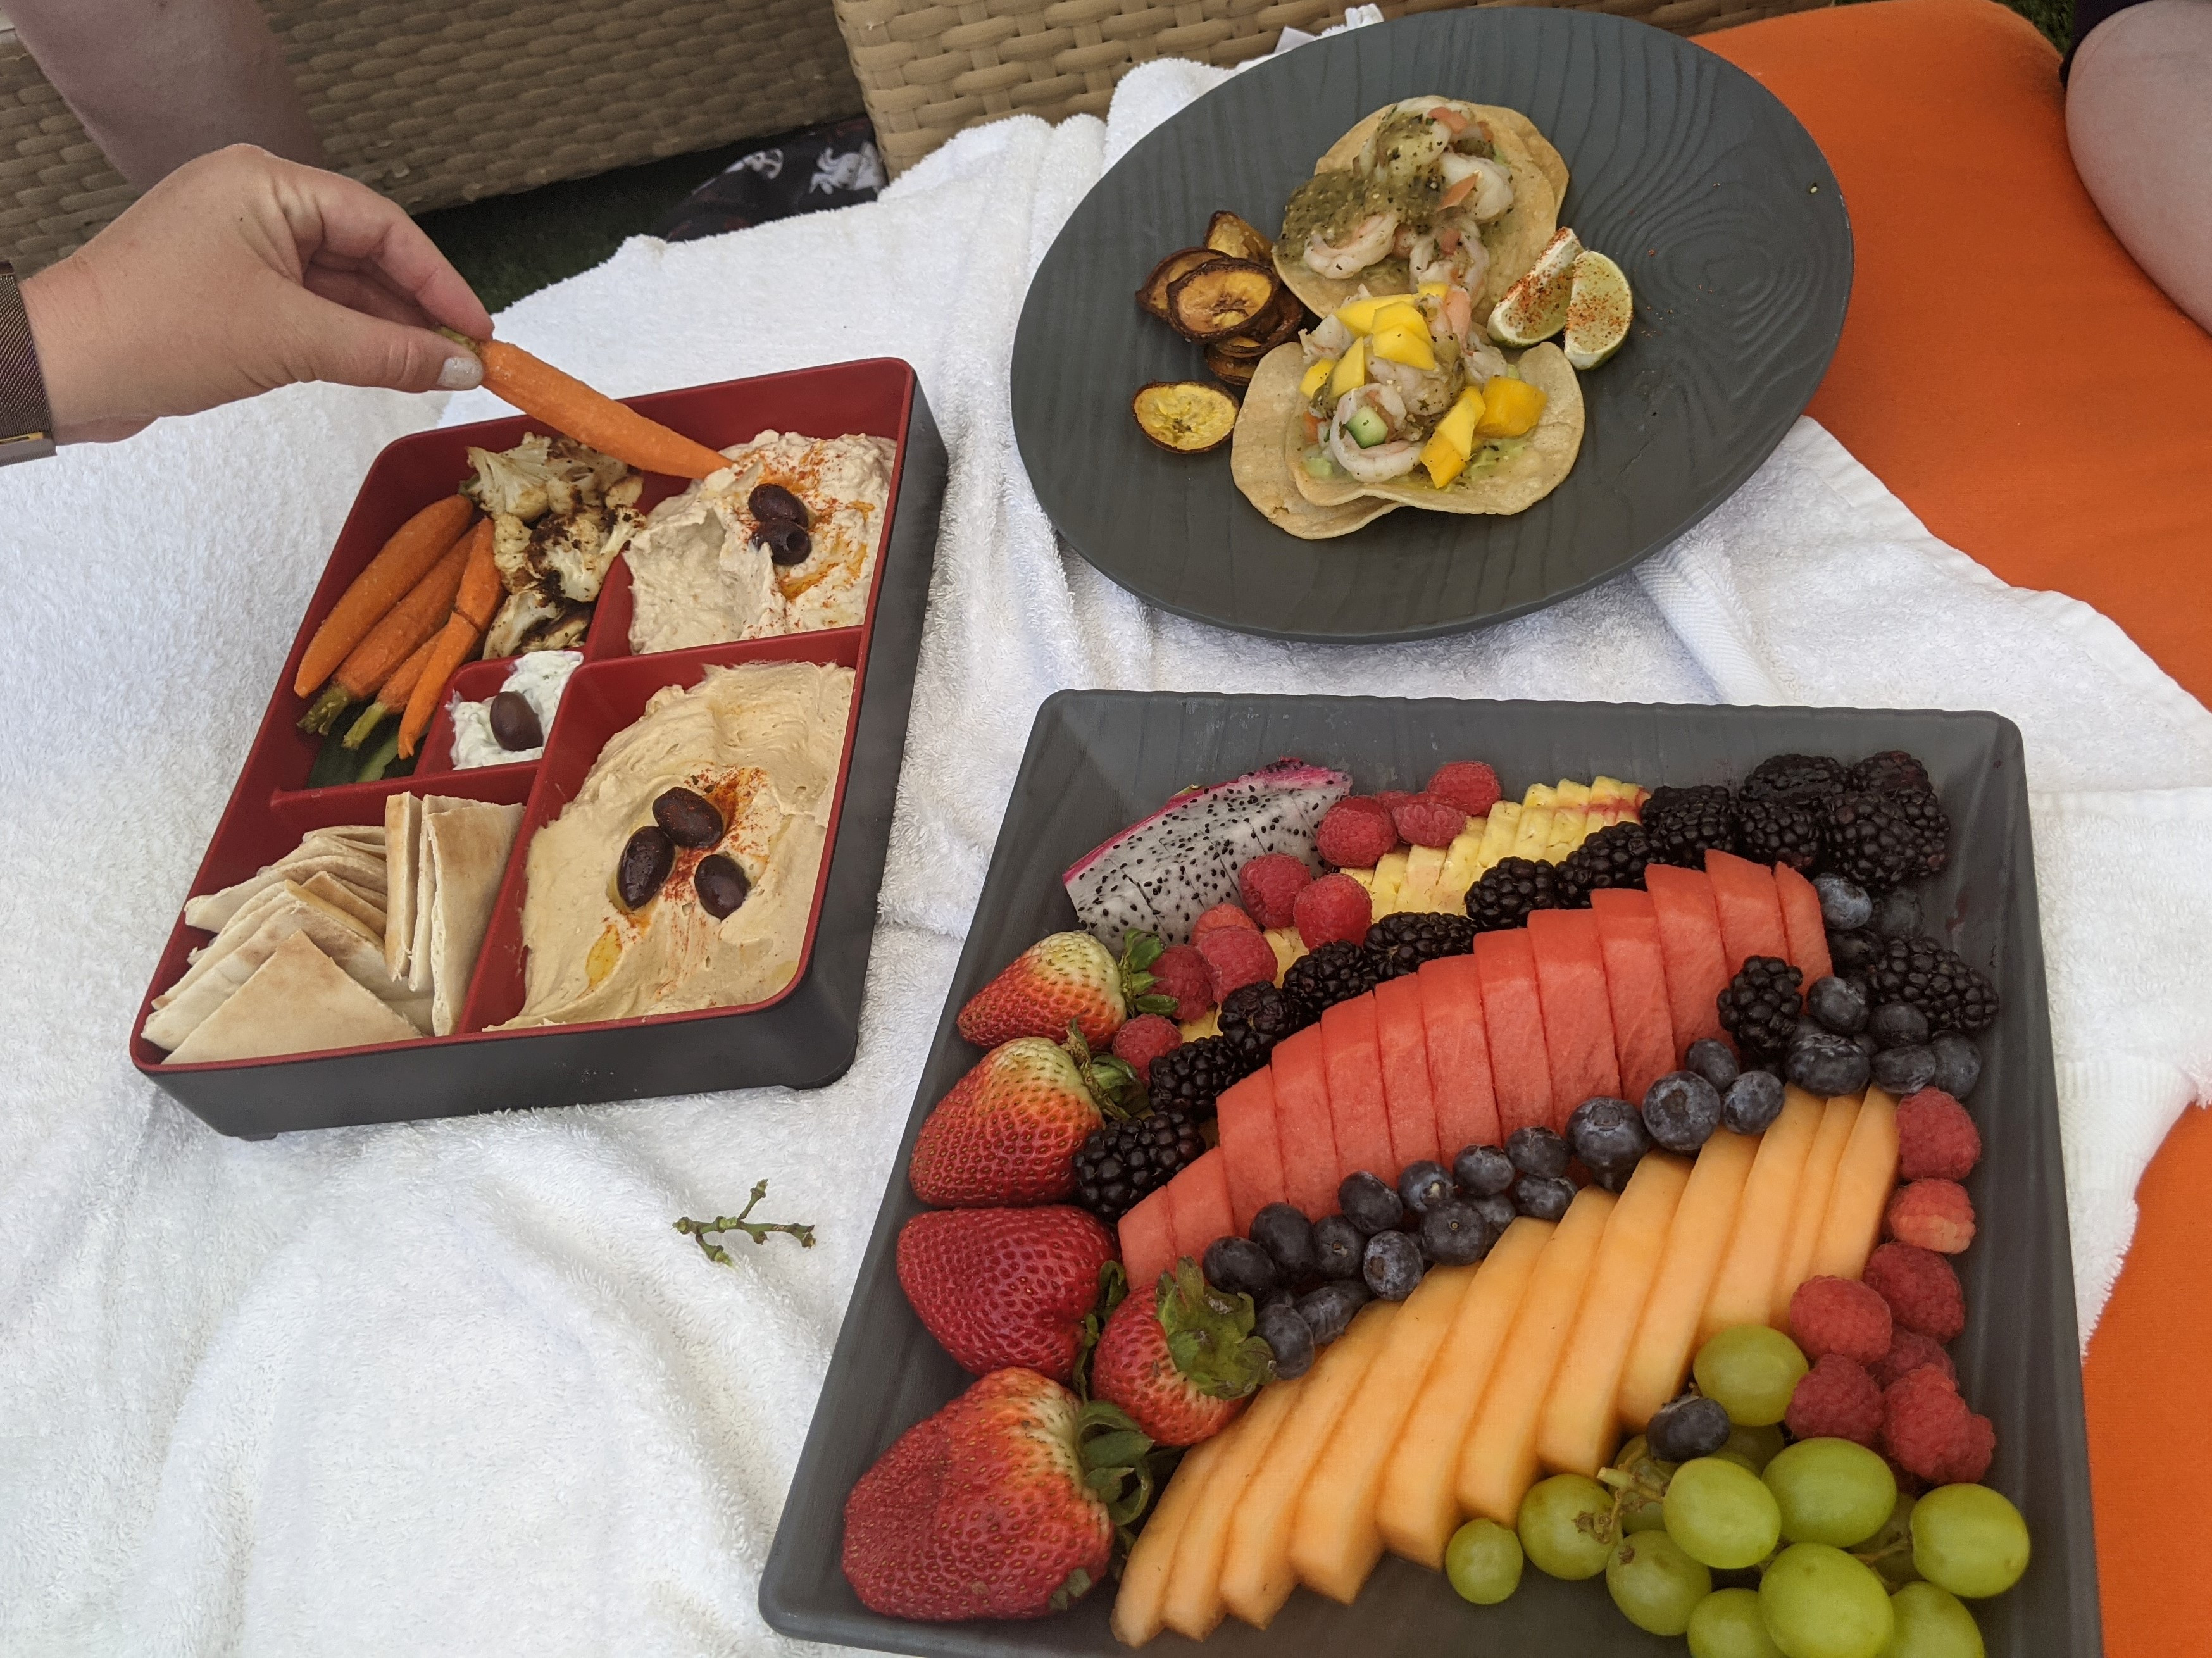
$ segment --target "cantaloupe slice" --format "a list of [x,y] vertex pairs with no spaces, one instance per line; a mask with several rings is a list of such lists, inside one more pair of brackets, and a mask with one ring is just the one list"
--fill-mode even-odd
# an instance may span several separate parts
[[1318,1025],[1308,1025],[1284,1039],[1272,1050],[1270,1064],[1273,1072],[1277,1130],[1286,1199],[1313,1220],[1335,1212],[1339,1162],[1330,1112],[1322,1034]]
[[1771,867],[1711,848],[1705,853],[1705,872],[1711,879],[1730,976],[1740,971],[1746,959],[1757,955],[1788,961],[1788,944]]
[[1325,1010],[1319,1021],[1340,1181],[1355,1171],[1370,1171],[1389,1184],[1396,1177],[1381,1070],[1374,998],[1370,993],[1334,1004]]
[[1773,866],[1777,894],[1782,912],[1789,953],[1787,958],[1802,970],[1807,985],[1832,973],[1832,968],[1817,889],[1804,876],[1784,864]]
[[1176,1255],[1202,1261],[1206,1248],[1218,1238],[1241,1231],[1235,1224],[1224,1156],[1218,1146],[1208,1150],[1171,1178],[1165,1189],[1170,1194],[1170,1219]]
[[1462,1518],[1455,1492],[1460,1448],[1519,1311],[1535,1266],[1554,1230],[1553,1224],[1522,1217],[1512,1221],[1480,1266],[1425,1374],[1382,1473],[1376,1520],[1384,1544],[1391,1552],[1434,1570],[1441,1570],[1445,1546]]
[[1615,1403],[1631,1342],[1657,1270],[1671,1222],[1693,1166],[1688,1159],[1656,1151],[1642,1159],[1618,1199],[1605,1230],[1576,1320],[1544,1403],[1536,1433],[1536,1458],[1545,1468],[1593,1476],[1610,1461],[1620,1438]]
[[1698,1325],[1700,1344],[1720,1329],[1741,1324],[1769,1324],[1775,1320],[1773,1297],[1778,1261],[1786,1249],[1793,1209],[1800,1200],[1806,1163],[1824,1114],[1825,1102],[1794,1086],[1786,1089],[1784,1108],[1763,1135],[1738,1208],[1736,1221]]
[[1283,1166],[1276,1127],[1277,1109],[1272,1068],[1265,1066],[1224,1090],[1217,1101],[1217,1117],[1233,1223],[1239,1233],[1247,1231],[1258,1211],[1270,1203],[1285,1200]]
[[1486,1026],[1480,973],[1474,956],[1445,957],[1424,963],[1413,978],[1420,996],[1431,1087],[1435,1106],[1439,1160],[1447,1165],[1468,1145],[1502,1144]]
[[1183,1529],[1212,1473],[1245,1424],[1243,1418],[1227,1430],[1191,1448],[1179,1462],[1165,1489],[1159,1493],[1152,1512],[1127,1559],[1109,1623],[1115,1638],[1127,1646],[1142,1646],[1161,1631],[1169,1582],[1179,1553]]
[[1814,1248],[1808,1275],[1858,1278],[1880,1237],[1884,1216],[1895,1184],[1899,1157],[1895,1098],[1878,1089],[1868,1089],[1836,1175],[1820,1235]]
[[1676,1056],[1656,914],[1649,892],[1628,889],[1601,889],[1590,894],[1607,985],[1623,1098],[1639,1103],[1653,1082],[1675,1067]]
[[1346,1404],[1354,1396],[1403,1303],[1375,1302],[1362,1309],[1343,1336],[1322,1351],[1304,1379],[1301,1394],[1277,1431],[1274,1442],[1249,1479],[1229,1529],[1218,1586],[1228,1611],[1255,1627],[1266,1629],[1297,1582],[1288,1553],[1299,1495]]
[[1810,1274],[1812,1257],[1825,1222],[1838,1171],[1862,1105],[1859,1096],[1837,1096],[1827,1100],[1801,1178],[1797,1199],[1790,1218],[1787,1240],[1779,1259],[1772,1295],[1772,1322],[1789,1333],[1788,1308],[1796,1290]]
[[1436,888],[1445,867],[1446,849],[1417,845],[1407,849],[1406,868],[1400,889],[1399,907],[1402,910],[1427,911],[1436,908]]
[[1536,975],[1551,1079],[1551,1128],[1563,1132],[1569,1114],[1583,1101],[1595,1096],[1619,1097],[1621,1087],[1603,963],[1595,917],[1589,909],[1547,909],[1530,913],[1527,926]]
[[1116,1229],[1123,1266],[1132,1287],[1155,1285],[1160,1274],[1173,1267],[1176,1255],[1170,1196],[1167,1187],[1153,1190],[1121,1216]]
[[1425,1377],[1476,1273],[1476,1267],[1432,1267],[1403,1306],[1358,1390],[1340,1418],[1299,1498],[1289,1547],[1293,1568],[1304,1585],[1342,1604],[1352,1602],[1381,1556],[1384,1546],[1376,1515],[1386,1464]]
[[1227,1612],[1220,1588],[1221,1570],[1231,1523],[1251,1479],[1271,1449],[1281,1424],[1290,1418],[1308,1376],[1266,1386],[1246,1412],[1221,1434],[1204,1443],[1222,1446],[1202,1491],[1186,1510],[1173,1546],[1173,1560],[1159,1613],[1167,1626],[1193,1640],[1204,1640]]
[[1385,1105],[1389,1118],[1393,1163],[1400,1169],[1416,1161],[1441,1157],[1435,1101],[1430,1078],[1426,1035],[1418,977],[1403,974],[1378,985],[1373,997]]
[[1725,956],[1711,882],[1702,872],[1654,864],[1646,868],[1646,889],[1652,898],[1663,959],[1676,1054],[1682,1055],[1692,1042],[1723,1035],[1716,1003],[1733,975]]
[[1512,1329],[1461,1448],[1455,1491],[1462,1510],[1514,1525],[1520,1501],[1537,1476],[1536,1433],[1539,1419],[1616,1199],[1594,1185],[1577,1193],[1540,1259]]
[[1701,1149],[1670,1224],[1665,1248],[1632,1343],[1615,1406],[1627,1429],[1641,1432],[1655,1412],[1678,1394],[1692,1356],[1698,1323],[1718,1266],[1729,1242],[1744,1186],[1759,1148],[1758,1138],[1738,1136],[1723,1129],[1716,1133]]
[[1481,989],[1484,1025],[1501,1137],[1523,1127],[1549,1127],[1553,1116],[1553,1087],[1533,951],[1526,929],[1479,932],[1472,953]]

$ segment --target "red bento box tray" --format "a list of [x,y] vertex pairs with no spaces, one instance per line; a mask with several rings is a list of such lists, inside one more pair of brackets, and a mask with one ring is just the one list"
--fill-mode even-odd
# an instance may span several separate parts
[[[466,449],[510,447],[533,423],[521,416],[415,434],[390,445],[371,466],[307,610],[235,789],[189,890],[219,891],[283,854],[311,828],[381,823],[386,799],[404,790],[525,805],[524,817],[455,1035],[398,1043],[217,1064],[176,1065],[139,1035],[155,994],[176,981],[205,934],[179,920],[155,969],[130,1039],[137,1068],[222,1132],[257,1138],[291,1130],[758,1085],[822,1086],[850,1065],[912,689],[946,467],[942,443],[911,367],[883,358],[629,398],[630,406],[718,449],[771,428],[824,436],[863,432],[898,443],[872,584],[861,626],[640,656],[629,652],[629,565],[619,559],[609,574],[541,760],[453,772],[449,707],[441,706],[412,777],[313,789],[303,786],[319,741],[295,728],[305,702],[290,688],[307,641],[347,585],[406,517],[467,477]],[[521,1005],[524,957],[520,924],[530,838],[573,798],[605,740],[638,717],[648,695],[667,683],[696,684],[707,666],[757,661],[828,661],[855,669],[855,689],[799,973],[775,998],[745,1006],[586,1024],[494,1032]],[[512,660],[468,665],[447,693],[478,701],[503,681]],[[648,507],[682,487],[681,481],[649,476],[641,504]]]

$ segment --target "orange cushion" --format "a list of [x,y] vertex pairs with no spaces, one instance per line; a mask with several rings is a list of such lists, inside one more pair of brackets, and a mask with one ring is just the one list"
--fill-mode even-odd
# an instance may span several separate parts
[[[1802,118],[1832,164],[1851,214],[1858,262],[1851,307],[1833,366],[1809,410],[1941,536],[2017,586],[2065,591],[2109,615],[2200,700],[2212,691],[2212,586],[2205,571],[2212,515],[2212,340],[2162,295],[2109,234],[2072,169],[2054,52],[2022,19],[1988,0],[1887,0],[1773,20],[1703,37],[1704,44],[1758,77]],[[2212,1354],[2212,1252],[2202,1249],[2201,1196],[2212,1187],[2212,1118],[2197,1111],[2172,1136],[2142,1185],[2137,1237],[2086,1364],[2104,1613],[2111,1658],[2212,1656],[2212,1559],[2172,1542],[2176,1456],[2200,1441]]]

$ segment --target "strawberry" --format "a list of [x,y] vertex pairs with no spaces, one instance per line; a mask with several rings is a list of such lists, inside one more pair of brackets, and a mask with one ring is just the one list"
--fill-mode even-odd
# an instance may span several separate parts
[[1064,1608],[1105,1579],[1118,1526],[1133,1519],[1136,1509],[1121,1489],[1135,1478],[1139,1508],[1151,1488],[1140,1468],[1148,1446],[1110,1407],[1083,1405],[1068,1389],[1032,1370],[1012,1367],[987,1375],[939,1412],[908,1430],[857,1483],[846,1503],[842,1570],[863,1604],[883,1616],[927,1621],[1034,1619]]
[[1095,1060],[1073,1026],[1065,1047],[1038,1037],[1021,1037],[997,1046],[957,1083],[924,1121],[916,1139],[908,1169],[913,1188],[922,1202],[939,1207],[1048,1204],[1070,1196],[1075,1188],[1073,1158],[1087,1135],[1102,1125],[1104,1109],[1136,1085],[1133,1071],[1111,1056]]
[[1071,1206],[939,1211],[918,1214],[902,1228],[896,1253],[900,1284],[925,1326],[960,1367],[977,1376],[1007,1366],[1026,1366],[1065,1384],[1073,1377],[1087,1317],[1098,1299],[1100,1270],[1116,1255],[1114,1240],[1096,1218]]
[[965,1003],[956,1021],[961,1035],[975,1046],[991,1048],[1024,1035],[1059,1039],[1073,1020],[1087,1043],[1103,1048],[1124,1019],[1139,1011],[1172,1013],[1173,999],[1154,993],[1149,968],[1163,952],[1156,936],[1133,929],[1125,941],[1125,956],[1118,963],[1104,945],[1086,932],[1052,933],[1025,950]]
[[1091,1385],[1093,1396],[1118,1406],[1155,1442],[1173,1446],[1193,1445],[1220,1431],[1240,1413],[1248,1397],[1273,1376],[1273,1350],[1254,1333],[1255,1314],[1250,1298],[1209,1287],[1196,1265],[1187,1256],[1170,1272],[1162,1273],[1155,1295],[1135,1287],[1109,1319],[1091,1361]]

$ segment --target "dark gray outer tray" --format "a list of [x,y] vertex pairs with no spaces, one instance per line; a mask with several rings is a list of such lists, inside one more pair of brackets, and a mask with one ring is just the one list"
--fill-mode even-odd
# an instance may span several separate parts
[[[1953,867],[1923,890],[1931,927],[1994,976],[2004,1011],[1983,1042],[1987,1066],[1970,1106],[1985,1137],[1985,1159],[1969,1182],[1981,1230],[1960,1263],[1970,1315],[1953,1350],[1968,1400],[1995,1422],[1999,1448],[1988,1480],[2021,1505],[2033,1532],[2035,1556],[2021,1584],[1978,1610],[1991,1655],[2091,1658],[2103,1650],[2061,1149],[2020,733],[2009,721],[1984,714],[1075,692],[1054,695],[1040,711],[913,1113],[764,1573],[759,1602],[769,1624],[790,1635],[890,1651],[931,1655],[1102,1654],[1120,1650],[1108,1630],[1110,1585],[1060,1616],[1033,1623],[931,1625],[879,1618],[860,1605],[839,1569],[842,1503],[859,1477],[902,1430],[954,1397],[968,1380],[926,1333],[897,1286],[893,1254],[898,1229],[921,1208],[906,1179],[907,1157],[921,1118],[978,1056],[953,1028],[960,1004],[1026,944],[1073,921],[1057,876],[1073,859],[1183,786],[1225,778],[1287,754],[1350,768],[1360,788],[1418,787],[1444,758],[1487,757],[1512,793],[1533,781],[1606,774],[1651,786],[1735,780],[1765,755],[1793,750],[1846,756],[1902,746],[1925,760],[1955,824]],[[1556,1582],[1530,1568],[1513,1600],[1487,1610],[1460,1602],[1441,1576],[1389,1557],[1351,1608],[1301,1589],[1264,1634],[1230,1619],[1205,1645],[1209,1653],[1425,1658],[1451,1652],[1542,1652],[1560,1658],[1683,1652],[1627,1625],[1599,1584]]]
[[[1595,13],[1534,7],[1455,10],[1354,30],[1252,69],[1192,105],[1137,144],[1080,203],[1037,270],[1023,311],[1012,363],[1012,408],[1021,457],[1044,508],[1069,544],[1115,581],[1164,609],[1240,630],[1303,640],[1401,639],[1451,633],[1523,613],[1580,590],[1654,551],[1719,505],[1779,443],[1818,386],[1838,341],[1852,282],[1852,240],[1841,191],[1810,135],[1770,92],[1717,55],[1655,27]],[[1637,325],[1619,356],[1581,380],[1589,414],[1581,456],[1561,488],[1522,514],[1481,519],[1401,509],[1346,538],[1303,542],[1269,525],[1234,489],[1226,449],[1189,459],[1166,454],[1140,434],[1128,398],[1146,381],[1206,377],[1197,349],[1139,310],[1132,295],[1159,258],[1199,240],[1213,210],[1233,208],[1272,236],[1288,197],[1321,155],[1358,120],[1393,99],[1439,93],[1520,109],[1554,143],[1572,172],[1559,222],[1620,262],[1637,290]]]

